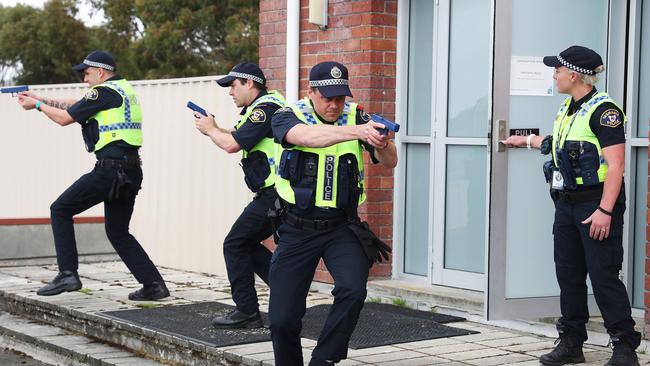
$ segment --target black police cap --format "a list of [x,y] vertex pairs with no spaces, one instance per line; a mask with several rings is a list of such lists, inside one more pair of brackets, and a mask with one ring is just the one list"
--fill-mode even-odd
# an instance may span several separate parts
[[85,58],[83,62],[73,67],[74,71],[81,72],[89,67],[96,67],[105,69],[114,72],[116,69],[116,64],[114,59],[112,55],[105,51],[93,51]]
[[563,51],[557,56],[547,56],[543,58],[544,64],[551,67],[558,67],[563,66],[573,71],[588,75],[595,75],[595,69],[603,65],[603,62],[601,56],[593,50],[585,47],[575,45],[577,46],[572,46]]
[[257,64],[249,62],[242,62],[242,63],[235,65],[228,75],[216,81],[221,87],[229,87],[233,81],[237,78],[242,78],[252,80],[264,86],[265,86],[266,80],[264,74]]
[[316,65],[310,70],[309,79],[309,87],[316,87],[323,96],[330,98],[340,96],[346,96],[353,97],[349,87],[348,69],[343,64],[333,61],[329,61],[325,62],[322,62]]

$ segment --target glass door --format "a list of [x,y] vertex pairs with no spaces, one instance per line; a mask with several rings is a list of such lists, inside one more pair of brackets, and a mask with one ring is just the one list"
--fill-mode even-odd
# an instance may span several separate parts
[[488,139],[490,112],[490,87],[492,40],[491,34],[492,14],[491,2],[483,0],[411,0],[398,2],[398,53],[397,116],[407,127],[397,137],[402,162],[396,172],[396,231],[394,236],[398,249],[395,256],[395,266],[399,277],[440,285],[457,287],[482,291],[485,287],[485,249],[487,245]]
[[607,90],[616,100],[622,100],[623,90],[625,50],[620,48],[626,42],[620,40],[618,29],[625,30],[626,18],[625,2],[602,0],[500,0],[495,2],[494,67],[491,156],[490,213],[487,312],[488,319],[524,318],[557,315],[559,311],[559,289],[556,282],[553,255],[552,223],[554,211],[540,167],[548,157],[523,149],[505,149],[498,144],[499,137],[520,130],[539,129],[539,135],[551,134],[553,121],[557,108],[567,96],[558,93],[552,80],[552,69],[543,67],[542,56],[555,55],[572,45],[579,44],[594,49],[603,57],[607,71],[597,86],[598,90]]

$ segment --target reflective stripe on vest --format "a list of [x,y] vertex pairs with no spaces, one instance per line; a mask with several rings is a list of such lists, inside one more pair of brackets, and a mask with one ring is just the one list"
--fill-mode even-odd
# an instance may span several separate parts
[[[606,102],[612,103],[618,107],[614,101],[609,97],[607,93],[599,92],[594,95],[588,102],[584,103],[574,115],[567,115],[572,98],[568,97],[561,105],[555,120],[553,130],[553,147],[552,152],[555,165],[558,166],[557,151],[558,145],[561,149],[567,141],[583,141],[593,143],[597,148],[600,165],[598,171],[599,182],[604,182],[608,168],[603,155],[601,147],[597,138],[590,127],[590,120],[592,115],[599,106]],[[576,183],[581,186],[583,182],[582,177],[576,176]],[[623,121],[626,122],[626,118],[623,114]]]
[[[354,154],[359,168],[359,187],[364,188],[364,164],[361,143],[357,140],[350,140],[326,147],[316,148],[297,146],[286,150],[298,150],[318,155],[318,168],[315,191],[315,206],[320,207],[337,208],[338,174],[339,158],[346,154]],[[296,117],[305,123],[313,125],[322,123],[315,114],[309,98],[304,99],[291,106]],[[339,126],[356,125],[356,116],[357,104],[346,102],[343,112],[335,124]],[[295,204],[295,194],[288,180],[277,176],[276,189],[280,197],[291,204]],[[359,205],[365,201],[366,196],[364,189],[358,200]],[[326,167],[333,167],[333,171],[329,171],[326,176]],[[332,183],[330,187],[326,183],[327,177]]]
[[[246,158],[250,152],[261,151],[265,153],[269,166],[271,172],[266,179],[262,188],[270,187],[274,184],[276,179],[275,175],[277,158],[276,154],[278,151],[277,145],[272,137],[264,137],[249,151],[242,150],[242,157]],[[254,101],[247,109],[246,113],[241,118],[235,129],[239,129],[247,120],[258,105],[272,103],[282,108],[287,105],[286,101],[280,93],[274,90],[270,90],[267,94]],[[263,123],[271,123],[271,116],[267,116],[267,121]]]
[[98,151],[110,143],[116,141],[122,140],[130,145],[138,147],[142,145],[142,112],[132,87],[126,80],[122,79],[107,82],[94,86],[93,89],[99,87],[107,87],[117,92],[122,98],[122,104],[118,107],[100,111],[91,117],[98,121],[99,140],[91,151]]

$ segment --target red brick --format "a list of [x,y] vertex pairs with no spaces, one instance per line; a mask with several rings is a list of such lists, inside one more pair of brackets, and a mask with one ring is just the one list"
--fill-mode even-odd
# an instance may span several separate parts
[[362,17],[358,14],[351,14],[353,15],[348,15],[337,17],[340,22],[340,26],[349,27],[360,26],[358,25],[365,24],[371,24],[362,21]]
[[391,190],[387,190],[369,189],[366,193],[367,198],[372,201],[391,201],[393,196],[393,191]]
[[330,3],[328,9],[328,13],[330,17],[335,16],[350,14],[353,10],[353,6],[352,2],[346,1],[346,2],[335,4]]

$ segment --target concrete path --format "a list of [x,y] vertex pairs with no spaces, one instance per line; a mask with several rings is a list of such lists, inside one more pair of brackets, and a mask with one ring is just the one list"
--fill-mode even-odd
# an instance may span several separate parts
[[[126,324],[115,324],[96,313],[101,312],[135,308],[143,305],[127,300],[127,294],[140,286],[121,262],[81,264],[79,271],[84,287],[81,291],[50,297],[38,297],[34,291],[56,275],[56,267],[49,265],[0,268],[0,301],[6,309],[32,319],[32,330],[40,326],[35,320],[68,329],[68,337],[75,333],[116,344],[163,363],[171,361],[189,365],[234,364],[257,365],[274,365],[271,341],[215,349]],[[554,339],[469,321],[448,324],[451,326],[479,331],[479,334],[401,344],[349,351],[349,358],[339,365],[443,365],[447,366],[466,365],[484,366],[495,365],[515,365],[520,366],[539,365],[538,357],[552,349]],[[228,281],[223,277],[166,269],[161,269],[172,295],[170,299],[160,302],[164,306],[209,301],[217,301],[232,305]],[[591,345],[585,345],[586,366],[604,364],[611,355],[610,348]],[[332,302],[332,296],[312,290],[308,298],[308,306]],[[262,311],[268,311],[268,287],[259,284],[258,289]],[[313,340],[303,339],[302,343],[306,362],[315,344]],[[650,366],[650,358],[642,349],[638,351],[641,364]],[[98,348],[87,347],[88,354],[106,352],[105,345],[95,344]],[[43,328],[43,334],[36,333],[31,336],[44,338],[52,337],[51,329]],[[3,316],[0,320],[0,328],[7,327],[7,318]],[[153,346],[162,344],[168,348],[157,349]],[[196,359],[188,358],[191,353],[198,354]]]

